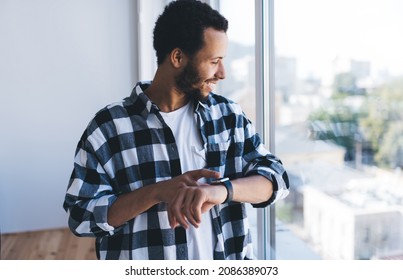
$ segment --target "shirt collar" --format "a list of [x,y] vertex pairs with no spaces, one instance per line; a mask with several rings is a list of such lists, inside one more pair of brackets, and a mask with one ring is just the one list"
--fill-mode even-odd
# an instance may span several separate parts
[[147,118],[150,113],[155,113],[154,109],[155,110],[159,111],[159,108],[153,103],[151,101],[144,92],[144,91],[151,83],[151,81],[141,81],[136,84],[136,85],[133,90],[130,97],[132,98],[134,103],[137,105],[141,115],[144,119],[148,119]]
[[195,102],[195,110],[198,111],[202,110],[202,107],[205,110],[210,111],[213,103],[212,101],[213,101],[212,93],[210,93],[207,98],[207,99],[200,101]]
[[[146,119],[150,113],[155,113],[156,111],[160,111],[157,105],[153,103],[152,102],[143,91],[150,85],[152,81],[141,81],[136,84],[136,85],[133,90],[130,97],[134,100],[135,103],[140,102],[141,115]],[[206,100],[200,101],[200,100],[194,103],[195,105],[195,111],[197,112],[203,109],[210,111],[210,108],[212,104],[212,97],[210,93]]]

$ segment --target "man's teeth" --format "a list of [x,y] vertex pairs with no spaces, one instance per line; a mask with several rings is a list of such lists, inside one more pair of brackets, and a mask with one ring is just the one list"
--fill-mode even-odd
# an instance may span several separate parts
[[216,85],[215,83],[207,83],[207,84],[212,90],[215,89]]

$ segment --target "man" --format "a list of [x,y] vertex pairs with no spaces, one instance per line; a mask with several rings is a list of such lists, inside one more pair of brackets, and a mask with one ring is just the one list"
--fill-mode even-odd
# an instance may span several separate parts
[[138,82],[129,98],[110,105],[98,112],[85,131],[77,147],[74,168],[67,191],[64,206],[69,215],[69,226],[76,235],[96,237],[97,256],[101,259],[253,259],[251,238],[244,203],[251,203],[256,207],[264,207],[288,195],[288,179],[281,162],[264,148],[252,125],[242,112],[238,105],[212,92],[218,81],[225,78],[223,62],[227,47],[227,20],[207,4],[191,0],[178,0],[169,4],[157,20],[154,31],[154,46],[157,56],[158,68],[152,83]]

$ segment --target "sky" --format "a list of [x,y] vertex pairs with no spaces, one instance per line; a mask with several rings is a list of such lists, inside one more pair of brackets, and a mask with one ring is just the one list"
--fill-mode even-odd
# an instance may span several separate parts
[[[326,67],[324,62],[333,60],[337,57],[371,62],[371,66],[375,72],[386,70],[392,75],[403,75],[403,19],[401,15],[403,11],[403,0],[309,0],[275,0],[274,4],[275,10],[275,38],[276,54],[283,56],[293,56],[298,58],[298,72],[299,76],[318,75]],[[246,44],[254,44],[253,22],[254,8],[250,0],[221,0],[220,4],[224,14],[228,16],[230,23],[229,35],[232,40]]]

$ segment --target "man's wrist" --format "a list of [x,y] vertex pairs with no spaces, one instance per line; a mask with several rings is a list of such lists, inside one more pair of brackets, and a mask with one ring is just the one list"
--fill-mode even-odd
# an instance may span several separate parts
[[212,182],[211,184],[216,185],[222,185],[226,188],[227,192],[227,194],[226,199],[222,202],[224,203],[228,203],[232,201],[233,197],[233,187],[231,182],[229,178],[225,177],[227,178],[224,178],[218,179]]

